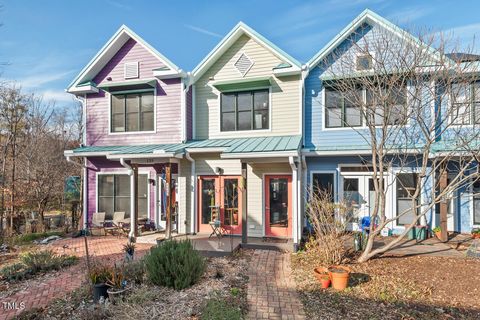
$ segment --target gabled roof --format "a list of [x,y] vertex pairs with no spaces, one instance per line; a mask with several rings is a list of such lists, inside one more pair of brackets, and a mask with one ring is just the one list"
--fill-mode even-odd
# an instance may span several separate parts
[[245,34],[257,42],[271,52],[285,63],[290,65],[291,70],[301,71],[301,63],[278,47],[263,36],[247,25],[243,22],[239,22],[214,48],[195,68],[192,73],[193,75],[194,81],[201,77],[204,73],[206,71],[233,45],[235,41]]
[[427,46],[433,57],[439,57],[439,52],[433,48],[426,45],[417,38],[374,12],[368,9],[366,9],[339,33],[318,52],[307,64],[310,69],[314,68],[315,66],[329,54],[349,36],[357,29],[365,23],[372,25],[378,25],[388,30],[402,38],[404,38],[420,46]]
[[182,74],[182,70],[167,58],[145,41],[138,35],[125,25],[122,25],[116,32],[98,52],[69,85],[66,91],[71,93],[71,89],[90,81],[95,77],[129,39],[133,39],[161,61],[168,67],[171,72],[175,73]]

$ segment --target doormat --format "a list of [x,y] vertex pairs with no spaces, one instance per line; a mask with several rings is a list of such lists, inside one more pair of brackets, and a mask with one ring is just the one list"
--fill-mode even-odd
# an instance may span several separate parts
[[262,242],[271,243],[288,243],[288,239],[277,238],[265,237],[264,237],[262,241]]

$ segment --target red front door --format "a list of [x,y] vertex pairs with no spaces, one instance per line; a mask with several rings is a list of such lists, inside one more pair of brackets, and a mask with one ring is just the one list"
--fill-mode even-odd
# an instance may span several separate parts
[[198,180],[198,188],[199,192],[198,199],[198,210],[199,232],[212,232],[210,222],[219,219],[223,228],[232,234],[241,234],[242,230],[242,222],[241,215],[242,209],[241,204],[242,204],[240,184],[241,176],[200,176]]
[[291,175],[267,175],[265,178],[265,224],[266,222],[265,230],[267,236],[280,237],[291,237],[292,233],[292,179]]

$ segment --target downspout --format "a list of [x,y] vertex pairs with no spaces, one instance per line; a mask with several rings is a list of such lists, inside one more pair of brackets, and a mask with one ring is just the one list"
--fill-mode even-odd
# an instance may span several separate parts
[[297,171],[298,169],[293,156],[289,156],[289,163],[291,167],[292,171],[292,184],[293,182],[292,190],[294,190],[294,194],[292,196],[292,207],[294,212],[293,213],[293,235],[292,233],[294,244],[294,251],[296,252],[298,249],[298,221],[297,202],[298,196],[297,194],[298,190],[297,183],[298,185],[297,176]]
[[197,226],[196,215],[197,210],[196,209],[196,178],[195,180],[196,172],[196,168],[195,159],[192,158],[189,152],[184,153],[186,158],[189,162],[190,160],[191,168],[191,226],[190,230],[191,234],[195,234],[196,226]]
[[120,158],[120,164],[127,169],[128,169],[128,174],[130,177],[130,227],[130,231],[128,237],[129,239],[133,239],[135,234],[134,228],[135,224],[135,212],[134,214],[135,209],[134,200],[135,192],[134,188],[135,188],[134,184],[135,184],[133,171],[132,167],[128,164],[126,163],[124,158]]
[[[191,72],[187,72],[186,77],[182,79],[182,95],[181,99],[182,129],[182,137],[181,141],[184,142],[189,139],[188,138],[188,132],[187,111],[187,95],[192,82]],[[192,106],[192,118],[193,116],[193,104]],[[192,105],[193,103],[193,94],[192,96]]]

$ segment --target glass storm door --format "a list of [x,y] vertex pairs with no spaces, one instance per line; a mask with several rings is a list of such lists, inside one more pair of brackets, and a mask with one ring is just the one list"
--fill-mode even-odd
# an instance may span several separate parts
[[292,178],[288,175],[276,176],[278,175],[265,176],[265,224],[266,222],[265,231],[267,236],[282,237],[291,237],[292,233]]
[[240,177],[236,176],[200,176],[198,182],[199,198],[198,196],[199,228],[199,232],[212,232],[210,223],[216,220],[220,220],[223,228],[231,234],[241,234],[242,228],[241,211],[242,213],[241,202]]

